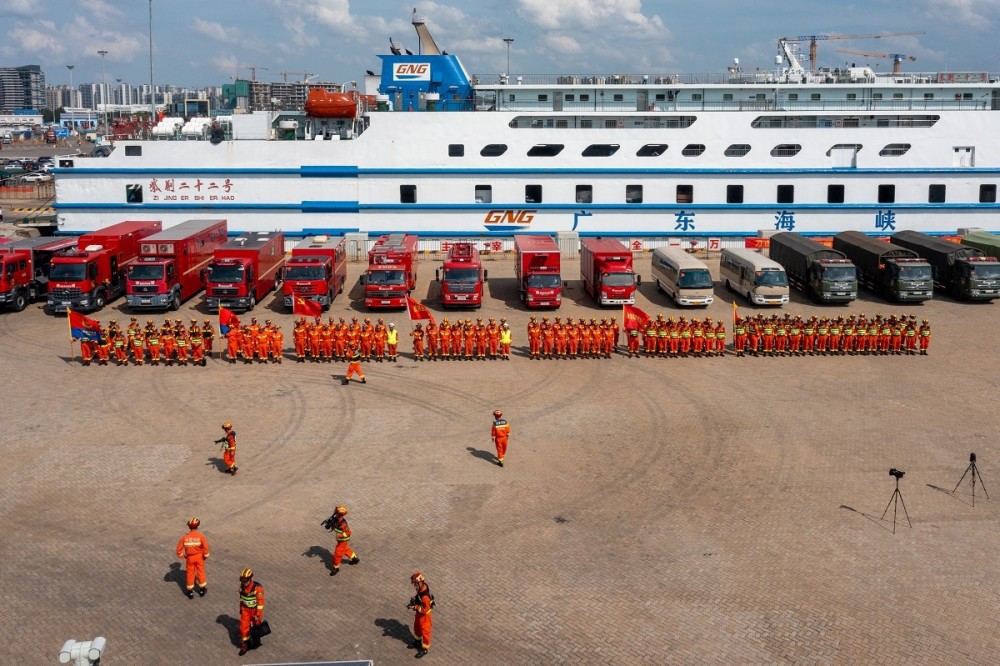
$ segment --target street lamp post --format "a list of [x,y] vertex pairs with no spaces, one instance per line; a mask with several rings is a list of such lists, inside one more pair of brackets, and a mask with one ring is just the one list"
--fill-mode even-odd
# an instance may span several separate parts
[[102,74],[101,99],[103,103],[102,116],[102,121],[105,126],[105,133],[107,133],[106,106],[107,106],[106,93],[106,85],[105,58],[109,51],[101,49],[97,53],[101,56]]
[[505,41],[507,52],[507,65],[505,73],[509,80],[510,70],[510,47],[514,40],[513,38],[503,38],[504,43]]
[[153,76],[153,47],[152,0],[149,0],[148,6],[149,10],[149,57],[150,79],[150,122],[149,126],[150,128],[156,123],[155,98],[155,92]]

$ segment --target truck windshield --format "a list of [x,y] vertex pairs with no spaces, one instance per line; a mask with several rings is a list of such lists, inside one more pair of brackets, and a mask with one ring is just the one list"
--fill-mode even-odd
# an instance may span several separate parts
[[979,280],[995,280],[1000,279],[1000,265],[978,265],[971,268],[971,278]]
[[611,287],[630,287],[634,285],[634,274],[630,273],[607,273],[602,276],[602,284]]
[[527,286],[533,288],[556,288],[560,287],[561,277],[557,274],[548,273],[550,274],[535,274],[529,275],[527,282]]
[[842,281],[850,281],[856,279],[856,271],[854,266],[837,266],[835,267],[824,267],[823,274],[823,279],[827,280]]
[[474,284],[479,282],[479,272],[478,268],[453,268],[444,270],[444,282],[470,283]]
[[312,266],[295,265],[288,267],[285,276],[285,280],[320,280],[325,279],[325,271],[323,266]]
[[758,286],[781,287],[788,287],[787,276],[783,271],[774,270],[772,271],[760,271],[756,273],[756,283]]
[[244,280],[245,270],[243,265],[214,265],[209,267],[208,281],[215,283],[242,283]]
[[50,280],[57,281],[61,280],[70,281],[80,281],[86,278],[86,263],[74,263],[52,262],[50,270]]
[[130,267],[128,273],[128,279],[133,280],[162,280],[164,267],[161,265],[151,265],[139,264]]
[[699,269],[693,270],[681,270],[679,273],[678,285],[680,288],[695,289],[709,289],[713,287],[713,282],[709,270]]
[[404,284],[404,271],[400,270],[374,270],[369,272],[368,277],[368,284],[377,285],[400,285]]
[[931,268],[928,266],[904,266],[900,268],[900,279],[907,280],[916,280],[929,281],[932,277]]

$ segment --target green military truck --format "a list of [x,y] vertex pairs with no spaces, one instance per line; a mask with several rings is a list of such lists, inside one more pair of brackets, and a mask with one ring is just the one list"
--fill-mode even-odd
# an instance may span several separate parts
[[979,300],[992,300],[1000,297],[1000,262],[994,257],[988,256],[981,250],[968,244],[963,245],[911,230],[905,230],[894,233],[891,238],[894,243],[915,251],[930,263],[935,287],[948,293],[956,299]]
[[842,253],[795,232],[782,232],[770,236],[769,256],[784,268],[790,282],[817,302],[850,302],[857,298],[858,282],[856,269],[852,262]]
[[855,265],[860,284],[890,300],[913,302],[920,302],[930,299],[933,295],[932,269],[929,263],[912,250],[867,235],[858,231],[845,231],[833,237],[833,247],[847,256]]

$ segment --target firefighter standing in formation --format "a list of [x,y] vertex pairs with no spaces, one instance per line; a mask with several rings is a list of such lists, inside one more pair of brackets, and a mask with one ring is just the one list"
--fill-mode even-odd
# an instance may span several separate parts
[[[725,355],[726,340],[726,328],[721,320],[714,323],[712,317],[692,318],[689,322],[685,316],[681,316],[676,320],[672,317],[666,318],[660,313],[655,319],[651,318],[641,329],[631,330],[627,333],[629,356],[660,357],[720,357]],[[642,349],[641,354],[639,347],[641,342]]]
[[421,572],[414,572],[411,577],[411,581],[416,593],[407,606],[415,612],[413,631],[415,639],[411,647],[418,649],[416,657],[420,658],[427,654],[431,643],[432,623],[432,610],[435,603],[424,576]]
[[221,426],[225,433],[224,437],[216,440],[215,443],[221,444],[224,455],[223,461],[229,473],[233,476],[237,475],[238,468],[236,465],[236,434],[231,422],[226,422]]
[[748,354],[757,356],[858,355],[925,355],[930,337],[930,327],[925,318],[918,327],[915,315],[876,315],[870,319],[862,313],[855,315],[830,317],[779,315],[757,315],[737,318],[734,328],[734,351],[737,358]]
[[254,581],[254,572],[248,568],[242,571],[240,575],[240,622],[241,644],[239,655],[245,655],[248,650],[260,646],[260,639],[252,641],[252,627],[258,626],[263,622],[264,604],[264,588],[258,583]]
[[190,530],[179,539],[176,551],[178,557],[186,559],[186,596],[190,599],[194,599],[194,590],[196,579],[198,584],[198,595],[204,597],[207,591],[207,580],[205,574],[205,561],[210,555],[210,549],[206,538],[198,529],[200,522],[199,518],[193,517],[186,523]]
[[357,555],[350,547],[350,541],[352,532],[346,520],[347,508],[343,506],[336,506],[334,513],[334,521],[330,528],[336,535],[337,544],[332,556],[332,568],[329,575],[333,576],[339,573],[341,560],[347,557],[349,565],[356,565],[360,561]]
[[540,324],[533,314],[527,326],[530,359],[574,358],[611,358],[618,348],[621,329],[615,317],[602,317],[599,323],[596,318],[591,318],[589,323],[582,317],[575,320],[571,317],[567,317],[565,323],[558,315],[550,324],[548,316],[543,316]]
[[507,449],[510,431],[510,425],[503,417],[502,411],[498,409],[493,412],[494,420],[492,426],[491,435],[496,448],[497,466],[504,467],[504,459]]
[[492,316],[485,324],[480,317],[474,323],[471,318],[459,319],[452,324],[446,316],[439,325],[432,321],[425,327],[419,323],[414,323],[414,330],[410,334],[413,339],[413,353],[415,361],[431,360],[474,359],[478,360],[493,359],[509,359],[510,331],[505,318],[501,318],[499,323]]

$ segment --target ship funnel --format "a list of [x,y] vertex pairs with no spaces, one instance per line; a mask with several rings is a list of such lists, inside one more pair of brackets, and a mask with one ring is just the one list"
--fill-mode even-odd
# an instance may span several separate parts
[[416,13],[415,8],[411,18],[411,22],[415,28],[418,36],[419,44],[419,55],[442,55],[441,51],[434,40],[426,26],[424,18]]

